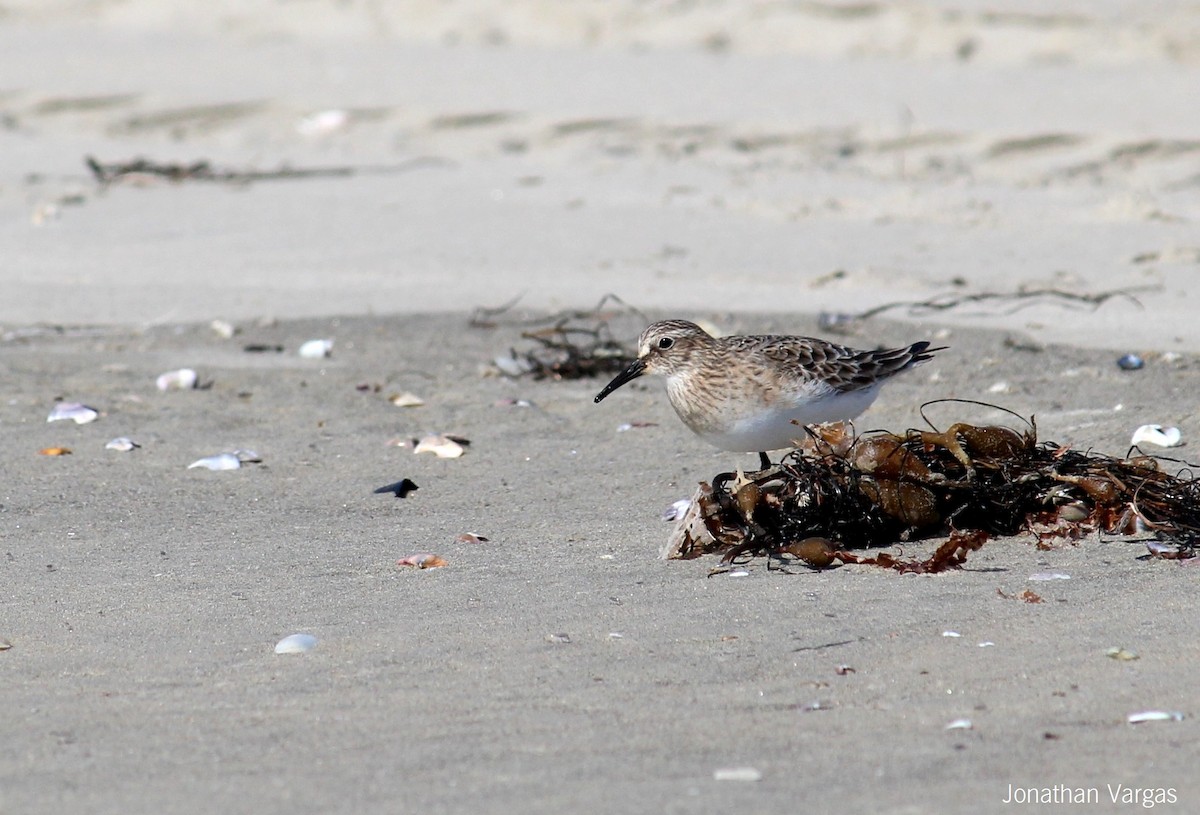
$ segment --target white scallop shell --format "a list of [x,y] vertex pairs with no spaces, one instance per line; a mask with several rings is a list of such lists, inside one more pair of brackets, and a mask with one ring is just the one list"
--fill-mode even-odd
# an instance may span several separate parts
[[47,418],[47,422],[66,420],[72,420],[78,424],[85,424],[96,420],[99,416],[98,411],[81,403],[67,402],[60,402],[55,404]]
[[105,448],[111,450],[122,452],[128,452],[141,446],[127,437],[119,437],[113,439],[106,443]]
[[438,458],[457,458],[462,456],[464,452],[463,446],[444,435],[432,435],[421,438],[414,449],[414,453],[433,452]]
[[197,460],[188,465],[188,469],[199,468],[203,468],[215,471],[232,470],[240,468],[242,462],[237,455],[232,453],[222,453],[216,455],[205,457]]
[[156,379],[156,387],[161,391],[166,391],[174,389],[181,390],[195,389],[198,379],[197,372],[189,367],[162,373]]
[[1140,427],[1133,434],[1131,444],[1136,446],[1144,442],[1163,447],[1175,447],[1182,444],[1182,434],[1178,427],[1165,427],[1155,424],[1148,424]]
[[298,352],[301,357],[308,358],[325,358],[331,355],[334,344],[334,340],[330,339],[315,339],[304,342],[300,347]]
[[276,645],[274,649],[274,653],[279,654],[294,654],[305,653],[312,650],[316,646],[318,639],[314,636],[309,634],[299,633],[287,636],[280,640]]

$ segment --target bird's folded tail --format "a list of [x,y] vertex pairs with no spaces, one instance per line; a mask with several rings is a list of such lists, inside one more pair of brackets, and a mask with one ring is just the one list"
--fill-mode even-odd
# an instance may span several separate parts
[[869,386],[932,359],[935,353],[947,347],[930,347],[929,341],[921,341],[902,348],[872,350],[858,353],[852,358],[857,368],[856,374],[851,379],[851,389]]

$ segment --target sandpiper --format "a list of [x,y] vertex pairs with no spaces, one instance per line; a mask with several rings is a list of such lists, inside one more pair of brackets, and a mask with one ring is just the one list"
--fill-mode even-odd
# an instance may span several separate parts
[[766,451],[795,447],[805,425],[854,419],[872,404],[885,380],[929,359],[938,350],[925,340],[900,349],[862,351],[813,338],[781,335],[728,336],[715,339],[696,324],[682,320],[667,320],[648,325],[639,338],[637,359],[621,372],[594,398],[597,403],[624,384],[644,374],[666,375],[668,398],[681,420],[696,434],[722,450],[759,453],[764,468],[771,464]]

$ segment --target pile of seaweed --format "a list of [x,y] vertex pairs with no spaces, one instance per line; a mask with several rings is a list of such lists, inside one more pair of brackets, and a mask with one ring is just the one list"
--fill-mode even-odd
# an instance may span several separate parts
[[[689,558],[720,551],[723,566],[753,555],[791,556],[817,568],[840,563],[863,563],[908,572],[937,572],[962,565],[968,555],[993,537],[1031,533],[1042,547],[1099,533],[1126,535],[1144,532],[1154,535],[1147,545],[1154,557],[1191,558],[1200,544],[1200,482],[1186,468],[1173,476],[1162,469],[1163,459],[1142,455],[1120,459],[1039,440],[1032,417],[1021,432],[1006,427],[956,423],[943,430],[909,430],[903,435],[881,432],[855,437],[841,427],[810,429],[808,441],[773,467],[736,478],[727,473],[701,486],[663,554],[670,558]],[[868,555],[850,551],[948,535],[929,559],[908,559],[888,553]]]
[[[625,369],[636,358],[636,349],[615,339],[611,327],[614,320],[625,318],[636,319],[636,324],[643,325],[648,321],[642,313],[613,294],[607,294],[591,309],[562,311],[548,316],[507,322],[523,327],[520,337],[532,344],[522,349],[510,348],[509,355],[495,358],[494,364],[504,374],[516,377],[527,376],[534,379],[570,380],[612,376]],[[497,308],[477,308],[469,322],[472,327],[495,328],[500,320],[518,301],[514,300]]]

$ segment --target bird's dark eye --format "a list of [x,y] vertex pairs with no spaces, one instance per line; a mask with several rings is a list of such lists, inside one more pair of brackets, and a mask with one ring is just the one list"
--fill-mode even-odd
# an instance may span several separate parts
[[671,348],[674,343],[674,339],[670,337],[661,337],[658,341],[657,345],[660,350],[666,350]]

